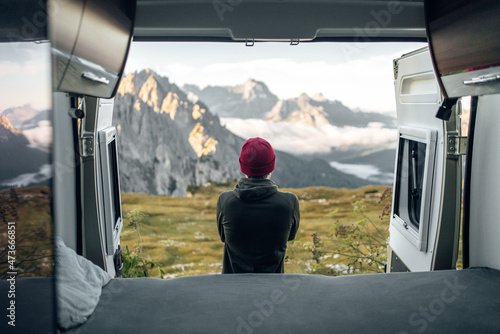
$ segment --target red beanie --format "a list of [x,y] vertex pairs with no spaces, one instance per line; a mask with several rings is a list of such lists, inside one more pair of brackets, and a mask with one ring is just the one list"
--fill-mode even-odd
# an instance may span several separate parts
[[252,176],[262,176],[271,173],[275,167],[275,154],[273,149],[269,142],[261,138],[258,137],[254,138],[250,138],[243,144],[239,160],[241,170],[245,175]]

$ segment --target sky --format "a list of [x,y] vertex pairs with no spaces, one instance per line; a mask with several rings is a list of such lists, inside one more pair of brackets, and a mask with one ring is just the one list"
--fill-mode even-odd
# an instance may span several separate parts
[[135,72],[149,67],[162,75],[169,77],[170,81],[178,85],[187,84],[196,84],[202,88],[208,85],[235,85],[243,83],[249,78],[264,82],[272,93],[283,99],[297,97],[302,93],[312,95],[319,92],[329,99],[338,100],[355,110],[383,112],[395,115],[395,108],[392,60],[404,54],[425,46],[425,43],[304,43],[294,46],[284,43],[257,43],[250,47],[240,43],[172,42],[133,42],[126,67],[126,72]]
[[50,48],[50,44],[46,43],[37,44],[33,43],[0,43],[0,113],[8,108],[29,104],[34,108],[38,110],[49,109],[51,106],[51,97],[52,89],[51,85]]
[[[162,75],[169,77],[170,81],[179,85],[187,83],[196,84],[202,88],[208,85],[235,85],[243,83],[249,78],[264,82],[274,94],[283,99],[296,97],[303,93],[310,95],[320,92],[329,99],[338,100],[355,110],[386,112],[391,114],[395,113],[392,60],[399,57],[403,54],[425,46],[424,43],[304,43],[294,46],[284,43],[273,43],[257,42],[251,48],[241,43],[165,42],[133,42],[127,63],[126,72],[132,72],[150,68]],[[50,44],[20,43],[0,44],[0,112],[10,107],[17,106],[21,100],[32,105],[36,109],[44,109],[50,107]]]

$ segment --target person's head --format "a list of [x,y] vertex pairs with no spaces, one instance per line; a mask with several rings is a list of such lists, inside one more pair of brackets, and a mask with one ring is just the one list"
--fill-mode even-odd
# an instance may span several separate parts
[[275,153],[270,143],[264,139],[257,137],[248,139],[243,145],[241,151],[239,161],[241,170],[248,178],[269,178],[275,167]]

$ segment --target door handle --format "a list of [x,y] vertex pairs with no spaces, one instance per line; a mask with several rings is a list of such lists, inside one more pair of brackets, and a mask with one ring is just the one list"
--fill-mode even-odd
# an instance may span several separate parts
[[464,86],[465,85],[475,85],[488,83],[500,80],[500,74],[486,74],[488,75],[484,75],[466,80],[463,81]]

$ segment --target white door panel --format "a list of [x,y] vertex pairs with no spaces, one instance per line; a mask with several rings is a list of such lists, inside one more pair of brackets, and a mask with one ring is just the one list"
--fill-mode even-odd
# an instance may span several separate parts
[[500,270],[500,224],[498,194],[500,190],[500,178],[499,174],[500,158],[500,132],[498,128],[500,121],[500,95],[479,96],[477,111],[471,169],[469,248],[470,267],[488,267]]
[[[390,234],[389,246],[393,256],[404,264],[405,269],[412,271],[426,271],[434,269],[435,252],[443,215],[442,208],[447,158],[445,140],[448,134],[444,122],[435,116],[442,102],[442,98],[427,47],[395,59],[396,74],[395,85],[399,138],[395,170],[393,208],[389,230]],[[457,221],[453,215],[453,225]],[[447,176],[455,178],[456,174]]]

